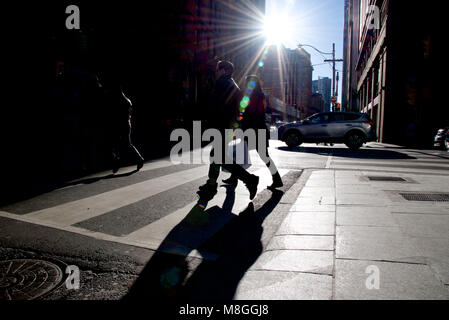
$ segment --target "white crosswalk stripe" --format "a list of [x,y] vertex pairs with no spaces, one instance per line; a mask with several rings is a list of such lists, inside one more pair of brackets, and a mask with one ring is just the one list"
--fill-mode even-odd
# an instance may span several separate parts
[[[153,249],[157,249],[162,242],[173,228],[176,225],[182,221],[189,212],[195,205],[196,202],[195,201],[176,211],[162,218],[157,221],[138,230],[124,237],[124,240],[142,244]],[[236,196],[232,208],[232,213],[237,214],[244,210],[250,202],[247,188],[240,182],[235,191]],[[253,173],[259,176],[260,178],[258,189],[258,193],[264,190],[267,186],[271,184],[271,176],[267,174],[268,169],[262,168]],[[222,207],[226,197],[226,192],[224,188],[220,188],[220,190],[214,198],[208,204],[208,208],[211,208],[215,206]],[[210,237],[215,230],[208,228],[204,228],[202,237],[199,240],[204,240]],[[289,172],[289,170],[281,169],[278,171],[282,177]],[[183,231],[183,236],[187,239],[189,238],[189,234]],[[196,247],[199,243],[190,243],[191,247]],[[196,235],[191,239],[195,238],[198,241],[198,235]],[[197,232],[196,228],[194,232]]]
[[208,166],[203,166],[192,169],[186,170],[181,173],[178,172],[142,182],[90,197],[67,203],[26,214],[27,217],[36,219],[40,221],[49,221],[67,226],[95,217],[144,199],[151,196],[168,190],[180,185],[197,179],[207,174],[208,170]]
[[[167,235],[190,213],[198,201],[193,201],[181,208],[148,225],[144,225],[139,229],[125,236],[116,236],[88,230],[74,225],[100,215],[106,215],[110,212],[160,193],[168,191],[176,187],[204,177],[206,179],[209,167],[206,165],[169,174],[96,195],[44,209],[21,215],[0,211],[0,216],[57,229],[79,234],[101,240],[111,241],[145,248],[206,258],[214,258],[214,254],[201,252],[190,249],[197,247],[201,241],[207,240],[218,229],[204,227],[200,236],[196,228],[190,235],[188,230],[183,230],[183,244],[166,242]],[[250,202],[249,193],[244,184],[240,182],[235,191],[235,197],[232,204],[232,212],[227,212],[228,217],[238,214],[246,208]],[[271,175],[266,167],[258,167],[253,166],[250,171],[260,177],[258,193],[262,192],[271,182]],[[225,188],[219,188],[219,192],[208,204],[208,208],[223,207],[227,195]],[[145,169],[149,170],[168,166],[167,161],[162,161],[151,164],[147,164]],[[279,173],[284,177],[290,170],[280,168]],[[192,200],[196,197],[196,190],[192,190]],[[222,227],[226,221],[222,221],[222,224],[215,227]]]
[[446,159],[437,159],[434,157],[429,157],[425,155],[421,156],[416,154],[412,155],[418,158],[414,159],[357,159],[351,159],[335,156],[329,157],[326,168],[331,169],[345,169],[369,171],[388,171],[402,173],[421,173],[444,174],[449,174],[449,161]]

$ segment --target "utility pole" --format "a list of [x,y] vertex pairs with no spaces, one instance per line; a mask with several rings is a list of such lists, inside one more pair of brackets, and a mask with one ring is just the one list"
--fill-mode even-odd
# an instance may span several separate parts
[[339,93],[339,89],[338,85],[339,81],[339,72],[337,72],[336,79],[336,95],[334,96],[338,97]]
[[[333,72],[332,91],[332,95],[333,97],[337,97],[338,93],[336,91],[336,62],[342,62],[345,60],[341,59],[336,59],[335,56],[335,43],[333,43],[333,49],[332,53],[326,53],[319,50],[313,46],[305,44],[298,44],[298,47],[301,48],[305,46],[310,47],[314,49],[321,54],[332,55],[332,59],[330,60],[327,59],[323,61],[325,62],[332,62],[333,68]],[[332,109],[334,109],[330,111],[334,111],[336,102],[332,102]]]
[[[343,62],[343,59],[335,59],[335,43],[333,43],[332,60],[327,59],[323,61],[326,62],[332,62],[333,66],[333,75],[332,90],[332,94],[335,98],[337,96],[336,89],[336,62]],[[332,109],[334,109],[330,111],[334,111],[335,109],[335,103],[332,103]]]

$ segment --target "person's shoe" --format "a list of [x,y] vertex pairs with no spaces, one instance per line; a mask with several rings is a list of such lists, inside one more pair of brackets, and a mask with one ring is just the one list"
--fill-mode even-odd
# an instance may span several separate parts
[[211,200],[217,193],[217,185],[212,185],[208,183],[206,183],[206,184],[199,187],[199,191],[197,191],[197,193],[199,197],[201,202],[207,202]]
[[144,163],[143,159],[141,160],[139,160],[137,164],[137,171],[138,171],[143,167]]
[[283,187],[283,183],[281,178],[278,172],[276,174],[272,176],[273,180],[273,184],[266,188],[272,191],[278,188]]
[[247,184],[246,182],[246,187],[247,187],[250,193],[250,200],[253,200],[255,197],[257,193],[257,188],[259,181],[259,177],[255,175],[251,175],[250,181]]
[[224,184],[231,185],[231,186],[236,187],[238,184],[238,179],[231,175],[231,177],[222,181]]
[[112,170],[113,174],[117,173],[120,167],[118,164],[119,163],[114,163],[112,167]]

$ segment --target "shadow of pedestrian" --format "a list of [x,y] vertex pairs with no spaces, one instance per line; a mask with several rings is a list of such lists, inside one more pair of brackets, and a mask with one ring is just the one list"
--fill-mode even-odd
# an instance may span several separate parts
[[[151,301],[148,299],[213,299],[232,299],[239,282],[248,269],[262,252],[261,236],[263,231],[262,224],[265,218],[272,212],[283,196],[283,192],[274,192],[269,200],[255,211],[253,203],[249,203],[248,207],[237,216],[231,212],[235,197],[234,188],[227,187],[227,195],[222,207],[215,206],[205,211],[198,205],[194,206],[182,221],[171,230],[144,268],[128,293],[123,299],[128,300]],[[198,254],[203,258],[200,260]]]
[[231,300],[234,296],[241,280],[245,274],[263,252],[263,245],[261,239],[263,232],[263,223],[266,217],[273,211],[280,201],[284,193],[280,191],[274,191],[270,199],[258,208],[252,203],[234,219],[227,225],[201,246],[200,250],[219,253],[219,258],[214,261],[203,260],[201,264],[189,278],[184,287],[184,294],[186,298],[194,300]]
[[[5,199],[0,199],[0,206],[3,207],[16,203],[20,201],[25,201],[47,193],[52,192],[56,190],[78,185],[83,185],[92,184],[104,180],[123,178],[128,177],[138,172],[138,170],[134,170],[132,171],[119,174],[108,174],[101,176],[92,177],[88,178],[82,178],[74,180],[67,182],[66,181],[60,182],[47,183],[45,182],[35,181],[28,183],[22,183],[19,190],[10,187],[9,194],[7,193]],[[4,211],[9,209],[3,208]]]
[[84,178],[77,180],[76,180],[63,184],[62,187],[66,187],[81,184],[90,184],[103,180],[114,179],[124,177],[128,177],[140,171],[138,170],[134,170],[132,171],[119,174],[113,174],[113,173],[102,176],[93,177],[89,178]]

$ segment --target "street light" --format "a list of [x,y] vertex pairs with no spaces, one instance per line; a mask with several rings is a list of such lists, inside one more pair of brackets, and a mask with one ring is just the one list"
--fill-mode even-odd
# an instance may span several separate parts
[[[321,54],[326,55],[332,55],[332,59],[325,59],[324,62],[332,62],[333,66],[333,72],[332,91],[332,96],[337,97],[336,88],[336,65],[335,67],[336,62],[343,62],[343,59],[335,59],[335,43],[333,43],[333,49],[332,53],[326,53],[319,50],[313,46],[312,45],[302,44],[298,44],[298,48],[306,47],[310,47],[312,48]],[[333,112],[335,109],[335,103],[332,103],[332,104]]]
[[305,47],[310,47],[322,54],[325,54],[330,55],[334,53],[326,53],[319,50],[315,47],[311,45],[303,44],[298,44],[299,49],[300,48]]

